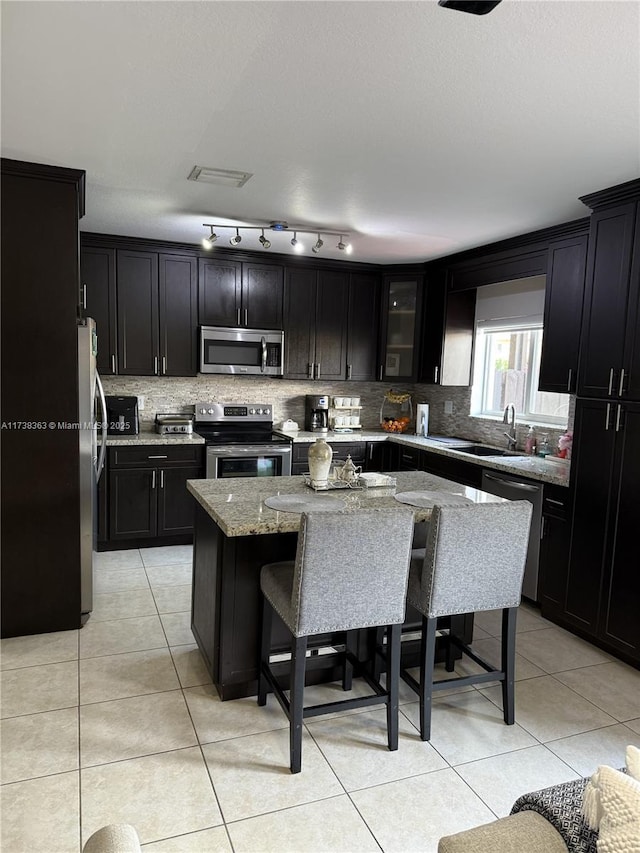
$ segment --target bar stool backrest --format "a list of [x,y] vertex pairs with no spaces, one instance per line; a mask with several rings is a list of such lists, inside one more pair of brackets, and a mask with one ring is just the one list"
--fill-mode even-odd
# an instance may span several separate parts
[[359,510],[352,512],[311,512],[302,514],[295,565],[291,603],[296,622],[296,636],[400,623],[404,622],[407,583],[414,523],[412,510],[405,508]]
[[449,507],[434,507],[431,517],[422,572],[420,611],[430,618],[440,616],[519,606],[530,531],[532,504],[527,501],[508,502]]

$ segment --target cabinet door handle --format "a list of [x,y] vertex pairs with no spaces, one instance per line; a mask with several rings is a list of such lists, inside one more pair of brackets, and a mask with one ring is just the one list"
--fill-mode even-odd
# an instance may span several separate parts
[[240,326],[241,324],[241,309],[239,308],[237,308],[237,325]]
[[619,383],[619,387],[618,396],[622,396],[624,392],[624,388],[625,370],[623,367],[621,370]]
[[314,369],[315,365],[312,363],[308,363],[308,378],[313,380],[314,376]]
[[158,358],[156,355],[154,358],[154,375],[158,375]]
[[148,459],[166,459],[169,457],[166,455],[148,455]]
[[87,287],[85,283],[82,287],[82,305],[84,310],[86,310],[87,306]]
[[112,373],[115,374],[116,372],[116,358],[115,354],[111,354],[111,363]]
[[622,420],[622,406],[618,403],[617,410],[616,419],[615,432],[619,432],[621,428],[623,428],[624,424]]
[[434,368],[434,381],[437,385],[438,382],[439,376],[439,366],[436,365]]
[[564,503],[563,501],[547,498],[546,497],[545,502],[552,505],[564,507]]
[[378,377],[381,382],[383,378],[383,365],[380,365],[379,368],[379,375]]
[[319,362],[315,364],[316,373],[315,371],[315,378],[318,379],[320,378],[320,362]]
[[606,413],[605,420],[605,431],[609,429],[610,421],[611,404],[607,403]]
[[574,369],[570,368],[568,370],[567,391],[569,392],[571,391],[571,387],[573,370]]
[[373,442],[371,442],[369,448],[369,460],[372,461],[373,459]]
[[611,396],[612,394],[613,385],[614,377],[614,367],[610,368],[609,380],[608,389],[608,395]]
[[162,359],[162,374],[165,375],[166,375],[166,356],[163,356]]
[[163,489],[164,489],[164,469],[160,469],[160,488]]
[[244,325],[247,326],[248,326],[248,310],[246,307],[244,310]]
[[155,468],[152,472],[152,490],[155,490],[156,488],[156,472]]
[[349,381],[352,377],[352,366],[351,364],[347,364],[347,378]]

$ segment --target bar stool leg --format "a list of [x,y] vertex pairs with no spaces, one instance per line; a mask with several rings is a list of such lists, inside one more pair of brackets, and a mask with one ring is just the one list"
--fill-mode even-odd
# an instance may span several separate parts
[[305,670],[307,643],[307,636],[297,638],[293,637],[292,646],[290,700],[290,768],[292,773],[299,773],[301,769],[302,736],[303,720]]
[[421,647],[420,676],[420,733],[422,741],[429,741],[430,737],[431,713],[435,656],[437,619],[423,616]]
[[344,691],[349,691],[352,689],[353,669],[353,665],[350,660],[347,653],[355,654],[356,649],[357,635],[357,631],[345,631],[345,659],[343,673],[342,687]]
[[269,668],[269,661],[271,645],[271,635],[273,616],[273,611],[271,606],[264,595],[262,598],[262,621],[261,634],[260,657],[260,667],[258,679],[258,706],[264,706],[267,700],[268,684],[267,680],[264,674],[264,667]]
[[387,690],[389,694],[388,698],[387,709],[388,747],[392,752],[398,749],[399,723],[399,681],[401,650],[401,624],[394,624],[387,627]]
[[515,652],[517,607],[503,609],[502,616],[502,635],[501,666],[504,676],[502,683],[502,693],[504,720],[507,725],[513,725],[515,718]]

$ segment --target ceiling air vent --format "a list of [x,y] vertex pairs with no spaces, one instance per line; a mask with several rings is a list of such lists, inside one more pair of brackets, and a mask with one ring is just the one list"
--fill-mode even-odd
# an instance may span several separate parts
[[231,170],[202,167],[195,165],[188,177],[188,180],[214,184],[222,186],[240,188],[252,177],[253,173]]

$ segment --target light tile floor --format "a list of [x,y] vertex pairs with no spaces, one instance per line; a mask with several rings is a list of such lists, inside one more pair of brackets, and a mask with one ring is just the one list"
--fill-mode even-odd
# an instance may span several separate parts
[[[401,684],[400,748],[395,754],[386,750],[384,712],[376,708],[310,720],[305,727],[302,774],[289,775],[287,721],[272,696],[264,709],[251,699],[220,703],[195,645],[189,627],[191,548],[182,546],[104,553],[97,557],[95,611],[84,630],[2,641],[0,664],[2,731],[2,853],[78,853],[87,837],[105,823],[128,822],[136,826],[145,850],[172,853],[211,853],[255,851],[435,851],[441,835],[456,832],[508,813],[514,800],[524,792],[591,773],[601,763],[622,766],[626,744],[640,744],[640,673],[541,618],[535,609],[523,604],[518,621],[516,724],[507,728],[502,721],[499,685],[452,690],[435,694],[431,743],[418,739],[416,695]],[[488,658],[499,653],[497,613],[477,615],[476,645]],[[324,701],[340,689],[327,684],[306,691],[307,703]]]

